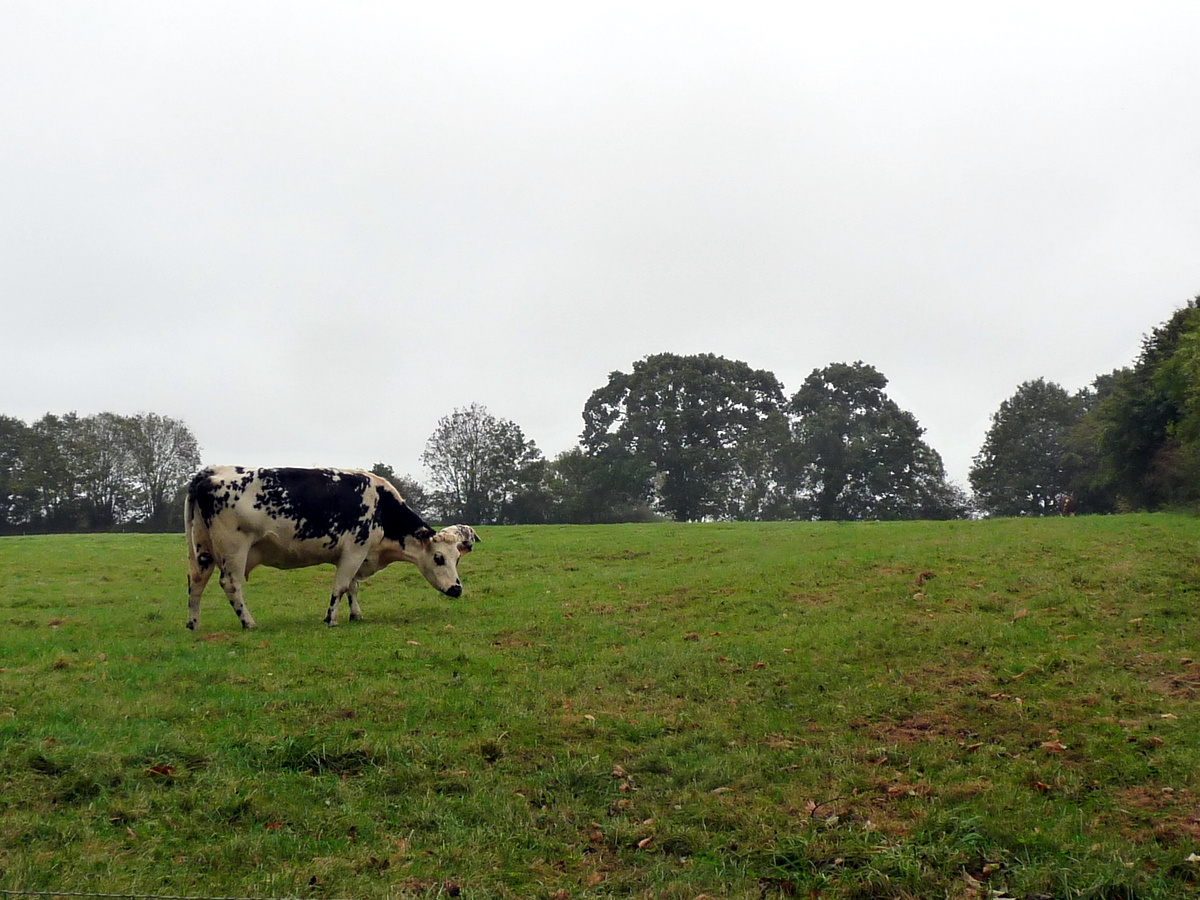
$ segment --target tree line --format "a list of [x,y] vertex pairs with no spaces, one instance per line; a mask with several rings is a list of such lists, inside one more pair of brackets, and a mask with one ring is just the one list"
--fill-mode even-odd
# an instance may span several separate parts
[[[888,520],[1055,514],[1066,496],[1082,514],[1156,509],[1200,504],[1200,296],[1146,336],[1135,364],[1098,377],[1075,394],[1043,378],[1024,383],[999,407],[969,472],[970,492],[948,480],[941,456],[923,440],[924,428],[886,394],[887,377],[865,362],[836,363],[814,370],[790,397],[773,373],[712,354],[649,356],[610,376],[585,402],[580,443],[548,460],[517,424],[474,404],[442,418],[424,448],[425,484],[380,462],[372,470],[392,480],[413,507],[431,519],[476,524],[606,523],[659,520]],[[0,414],[0,532],[179,528],[181,490],[200,463],[199,444],[184,423],[158,414],[76,416],[48,414],[31,424]]]
[[1195,298],[1145,337],[1135,364],[1097,377],[1092,385],[1073,394],[1045,378],[1026,382],[992,414],[990,428],[969,472],[970,493],[947,479],[941,456],[925,442],[918,420],[887,397],[885,375],[864,362],[833,364],[814,370],[790,398],[772,373],[717,356],[658,354],[634,363],[630,372],[616,371],[585,403],[580,444],[548,461],[516,425],[474,405],[441,420],[422,457],[431,479],[427,487],[405,477],[400,487],[435,517],[481,523],[601,523],[669,518],[677,520],[886,520],[1058,514],[1065,499],[1080,514],[1186,507],[1200,503],[1200,298]]
[[981,450],[974,460],[969,476],[978,510],[992,515],[1044,515],[1055,511],[1058,498],[1071,496],[1080,514],[1191,507],[1200,502],[1200,300],[1198,296],[1145,336],[1135,364],[1098,376],[1090,386],[1073,393],[1043,378],[1023,383],[995,414]]
[[[396,484],[412,503],[437,518],[478,523],[605,523],[669,518],[676,520],[880,519],[955,518],[969,514],[970,498],[947,478],[941,456],[925,442],[919,422],[886,395],[887,378],[866,363],[834,364],[814,371],[790,399],[773,373],[710,354],[691,355],[657,354],[634,363],[630,372],[613,372],[605,385],[592,393],[583,410],[584,428],[579,445],[548,461],[514,422],[497,418],[476,403],[441,420],[426,446],[422,461],[431,475],[428,488],[404,477]],[[382,463],[375,471],[394,476]]]
[[0,414],[0,533],[96,531],[123,529],[161,531],[181,528],[180,493],[187,479],[200,465],[199,445],[189,428],[179,420],[150,412],[127,417],[107,412],[89,416],[47,414],[31,424]]

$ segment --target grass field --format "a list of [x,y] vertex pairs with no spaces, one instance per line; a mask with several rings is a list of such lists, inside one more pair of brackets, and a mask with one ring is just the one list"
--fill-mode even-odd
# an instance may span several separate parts
[[1200,624],[1200,518],[1159,516],[893,524],[714,524],[480,529],[484,542],[462,563],[463,599],[439,597],[412,567],[392,566],[363,587],[365,622],[322,625],[333,569],[256,570],[246,593],[260,629],[244,633],[214,581],[206,595],[199,630],[187,632],[183,536],[112,535],[0,538],[0,890],[257,897],[768,898],[1170,898],[1200,896]]

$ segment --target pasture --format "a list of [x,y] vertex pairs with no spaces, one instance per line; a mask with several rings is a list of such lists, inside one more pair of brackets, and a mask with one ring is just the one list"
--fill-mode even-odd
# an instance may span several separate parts
[[1173,898],[1200,895],[1200,624],[1200,520],[1175,514],[1074,519],[884,524],[789,523],[480,528],[483,541],[462,564],[463,598],[439,597],[411,566],[398,564],[371,578],[360,594],[366,622],[323,626],[333,569],[256,570],[245,591],[259,630],[243,632],[214,579],[196,633],[186,631],[185,547],[181,535],[109,535],[0,538],[0,890],[272,898],[878,898]]

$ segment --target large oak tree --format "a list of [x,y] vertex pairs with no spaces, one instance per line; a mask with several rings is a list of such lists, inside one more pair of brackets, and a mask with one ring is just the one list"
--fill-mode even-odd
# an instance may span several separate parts
[[581,445],[587,455],[633,461],[644,466],[660,509],[677,520],[757,518],[769,507],[776,484],[774,454],[786,438],[782,388],[774,374],[711,354],[685,356],[663,353],[635,362],[630,373],[614,371],[605,386],[595,390],[585,405]]
[[921,439],[924,431],[912,414],[900,408],[884,391],[888,379],[871,366],[859,361],[853,364],[837,363],[813,371],[791,400],[792,429],[791,468],[797,516],[825,520],[951,518],[965,515],[967,503],[962,491],[948,482],[941,456]]

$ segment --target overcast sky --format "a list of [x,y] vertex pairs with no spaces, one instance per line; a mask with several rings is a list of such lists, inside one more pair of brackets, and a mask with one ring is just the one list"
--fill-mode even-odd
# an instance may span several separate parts
[[424,479],[419,454],[440,418],[475,401],[519,425],[549,458],[577,443],[584,402],[611,374],[652,353],[714,353],[774,372],[790,397],[814,368],[862,359],[889,377],[888,395],[915,415],[961,484],[997,407],[1024,381],[1044,376],[1073,391],[1136,358],[1142,338],[1200,290],[1200,2],[707,3],[105,2],[0,1],[0,412],[31,422],[47,412],[162,412],[189,424],[210,463],[369,466],[380,461]]

